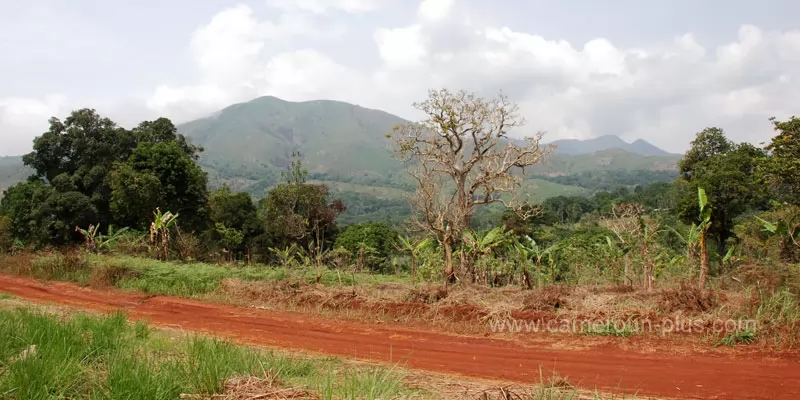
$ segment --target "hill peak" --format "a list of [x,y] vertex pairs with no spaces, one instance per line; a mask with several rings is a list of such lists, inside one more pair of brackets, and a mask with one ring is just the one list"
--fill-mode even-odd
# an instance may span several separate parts
[[589,154],[605,150],[618,149],[644,156],[668,156],[672,154],[655,146],[643,139],[637,139],[631,143],[626,142],[618,136],[614,135],[604,135],[595,138],[582,140],[580,139],[565,139],[553,141],[552,144],[557,146],[556,152],[561,154],[576,155]]

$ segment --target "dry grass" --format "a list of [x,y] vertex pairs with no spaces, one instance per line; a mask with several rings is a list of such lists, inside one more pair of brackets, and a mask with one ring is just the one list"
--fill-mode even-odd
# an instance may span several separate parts
[[213,400],[255,400],[259,399],[268,400],[300,399],[305,400],[316,400],[321,398],[319,394],[298,388],[286,387],[280,382],[274,374],[265,372],[263,377],[249,376],[233,377],[226,380],[223,385],[223,389],[222,393],[213,395],[191,394],[181,394],[180,399]]
[[693,285],[689,285],[682,282],[680,286],[663,290],[659,294],[658,303],[660,308],[665,312],[672,313],[679,311],[693,313],[702,313],[710,311],[716,308],[721,304],[725,302],[726,298],[724,293],[711,290],[703,290]]

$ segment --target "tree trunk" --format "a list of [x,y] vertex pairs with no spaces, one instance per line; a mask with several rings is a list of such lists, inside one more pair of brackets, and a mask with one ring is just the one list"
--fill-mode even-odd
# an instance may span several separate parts
[[630,254],[626,253],[624,259],[624,263],[623,280],[623,284],[627,279],[628,281],[629,265],[629,255]]
[[445,285],[453,281],[454,276],[453,263],[453,257],[451,244],[447,241],[444,241],[445,253]]
[[649,292],[653,291],[654,281],[654,268],[649,257],[649,252],[646,244],[642,244],[642,252],[644,264],[644,270],[643,268],[644,278],[644,283],[645,289]]
[[526,267],[527,266],[523,264],[522,266],[523,278],[525,285],[526,286],[528,290],[532,290],[533,286],[529,272]]
[[701,231],[699,238],[700,264],[700,270],[698,286],[701,289],[705,289],[708,272],[708,258],[706,242],[706,233]]
[[412,285],[416,285],[416,264],[415,255],[413,251],[412,251],[411,255],[411,259]]

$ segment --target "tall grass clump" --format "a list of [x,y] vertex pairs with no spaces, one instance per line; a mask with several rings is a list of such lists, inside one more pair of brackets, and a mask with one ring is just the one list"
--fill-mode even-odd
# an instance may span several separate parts
[[800,304],[798,301],[798,296],[785,288],[774,291],[770,291],[762,289],[758,290],[758,300],[754,315],[758,325],[758,332],[761,337],[771,337],[775,345],[779,347],[787,347],[791,348],[796,346],[800,340]]
[[30,263],[27,273],[34,278],[52,280],[75,281],[80,282],[87,281],[91,275],[91,271],[85,255],[78,251],[71,251],[63,253],[57,253],[33,259]]
[[75,315],[71,317],[61,317],[41,312],[19,309],[12,311],[0,311],[0,398],[12,400],[79,399],[103,400],[108,399],[144,400],[177,399],[182,394],[203,398],[226,393],[229,388],[228,381],[242,377],[270,377],[270,381],[293,387],[327,388],[332,398],[372,399],[397,397],[406,390],[400,383],[403,378],[392,369],[379,368],[351,369],[324,359],[298,359],[279,354],[238,346],[230,342],[201,336],[192,336],[175,340],[153,331],[143,322],[128,323],[124,314],[116,313],[105,316]]

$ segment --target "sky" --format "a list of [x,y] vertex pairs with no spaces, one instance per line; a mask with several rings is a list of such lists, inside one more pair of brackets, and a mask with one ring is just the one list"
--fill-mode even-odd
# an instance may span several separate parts
[[513,134],[522,136],[544,130],[546,141],[568,138],[583,139],[612,134],[631,141],[640,137],[671,152],[684,152],[696,133],[709,125],[723,128],[732,140],[763,144],[774,134],[768,118],[786,119],[797,114],[800,101],[800,3],[792,0],[671,0],[546,1],[532,0],[257,0],[253,1],[197,0],[0,0],[0,151],[1,156],[30,152],[32,139],[47,130],[49,117],[66,118],[72,110],[89,107],[127,127],[163,116],[179,123],[208,115],[227,106],[269,94],[290,101],[332,99],[384,110],[415,121],[422,117],[412,104],[426,99],[429,89],[465,90],[489,97],[502,92],[518,104],[527,124]]

